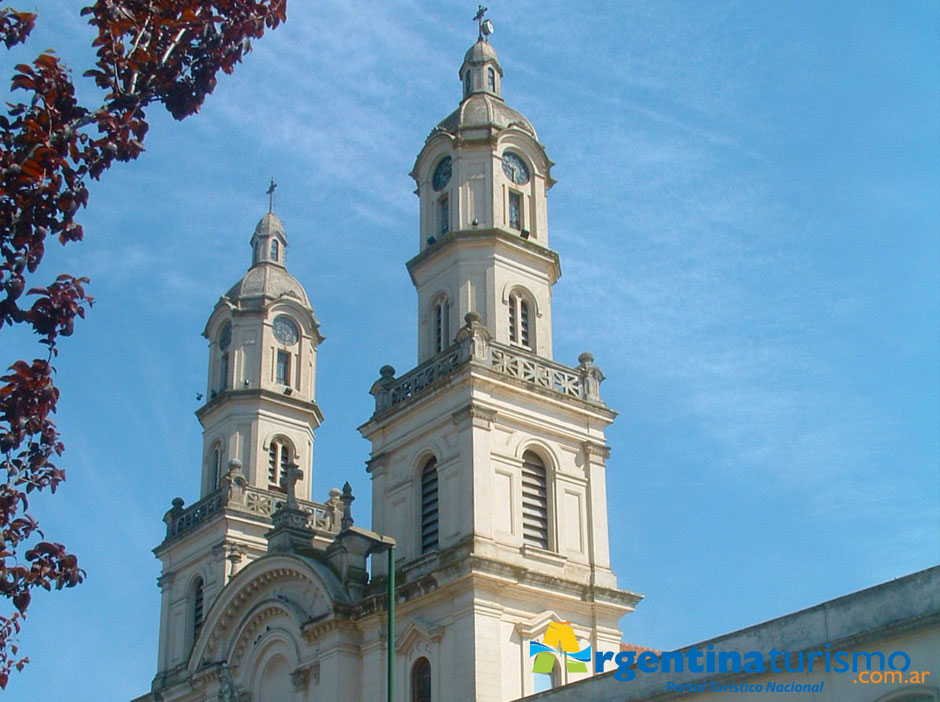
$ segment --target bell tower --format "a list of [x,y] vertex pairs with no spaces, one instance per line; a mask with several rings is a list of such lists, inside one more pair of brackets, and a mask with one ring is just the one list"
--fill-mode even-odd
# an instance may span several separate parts
[[230,460],[237,457],[249,484],[260,489],[278,490],[281,476],[291,462],[297,464],[305,474],[297,486],[298,494],[308,496],[312,488],[313,434],[323,418],[315,399],[317,348],[324,339],[304,288],[287,270],[285,264],[287,238],[281,220],[272,212],[266,213],[258,223],[251,238],[252,263],[247,273],[217,302],[202,334],[209,340],[210,353],[206,404],[196,412],[203,427],[205,465],[202,494],[216,490]]
[[[553,184],[551,162],[530,121],[503,101],[503,69],[483,30],[466,54],[459,70],[461,98],[458,108],[431,131],[412,169],[420,202],[418,253],[406,264],[418,294],[418,366],[401,375],[386,365],[372,388],[376,412],[359,430],[373,445],[368,467],[373,485],[372,529],[397,539],[399,593],[399,680],[407,681],[423,658],[431,667],[432,700],[502,702],[587,676],[559,659],[551,673],[533,674],[528,643],[542,638],[552,622],[570,622],[580,647],[619,651],[619,621],[642,597],[620,589],[610,567],[607,517],[605,429],[617,415],[600,397],[603,375],[589,352],[581,354],[575,367],[553,361],[551,289],[562,273],[558,254],[549,248],[547,193]],[[385,562],[373,563],[374,576],[385,576]]]
[[305,289],[284,267],[288,240],[282,223],[271,207],[258,223],[251,238],[251,264],[246,274],[217,301],[203,332],[210,345],[205,402],[195,413],[204,429],[198,500],[188,506],[178,497],[164,517],[167,537],[153,550],[162,563],[158,669],[154,690],[187,680],[186,668],[206,615],[226,584],[249,562],[268,553],[273,514],[286,499],[286,486],[296,484],[296,507],[307,515],[314,545],[324,549],[332,540],[329,523],[339,500],[336,490],[328,506],[311,502],[314,431],[324,419],[316,402],[316,362],[318,345],[324,340]]

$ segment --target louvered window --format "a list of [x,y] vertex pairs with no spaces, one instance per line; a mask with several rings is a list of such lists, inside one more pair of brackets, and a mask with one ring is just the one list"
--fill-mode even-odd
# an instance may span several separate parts
[[270,484],[276,484],[278,476],[277,474],[278,458],[278,444],[275,442],[271,442],[269,450],[268,473],[268,480]]
[[282,444],[280,446],[280,458],[279,465],[280,463],[279,481],[287,475],[287,469],[290,463],[290,451],[286,445]]
[[532,349],[532,337],[530,323],[529,305],[520,292],[514,292],[509,297],[508,313],[509,323],[509,339],[511,343],[519,344],[529,349]]
[[495,73],[494,69],[490,67],[487,74],[488,76],[488,89],[492,92],[496,92],[496,84]]
[[281,441],[272,441],[269,448],[268,473],[268,479],[270,486],[280,486],[280,481],[285,475],[291,459],[291,451],[289,447]]
[[204,597],[203,586],[203,581],[199,578],[194,589],[193,602],[193,631],[194,640],[198,635],[203,622]]
[[544,549],[549,549],[547,473],[542,459],[532,452],[527,452],[523,455],[522,478],[522,500],[523,540],[524,544]]
[[441,298],[435,305],[434,310],[435,320],[434,318],[435,351],[440,352],[444,350],[450,342],[449,333],[449,318],[448,302],[446,298]]
[[523,346],[529,347],[529,324],[528,305],[524,300],[520,300],[519,305],[520,331],[520,341]]
[[438,479],[435,458],[431,458],[426,465],[421,476],[421,552],[424,553],[438,549]]
[[221,478],[222,460],[222,450],[220,445],[216,444],[213,450],[212,461],[213,461],[211,479],[210,489],[215,490],[218,486]]

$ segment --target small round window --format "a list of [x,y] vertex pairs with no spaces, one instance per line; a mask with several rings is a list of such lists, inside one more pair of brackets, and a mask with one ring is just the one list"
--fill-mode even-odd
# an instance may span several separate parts
[[434,171],[432,181],[433,188],[436,192],[441,190],[448,184],[452,171],[452,160],[450,156],[445,156],[438,164]]
[[299,337],[299,333],[296,325],[293,320],[286,316],[281,315],[276,318],[273,323],[274,337],[284,345],[292,345],[296,343]]

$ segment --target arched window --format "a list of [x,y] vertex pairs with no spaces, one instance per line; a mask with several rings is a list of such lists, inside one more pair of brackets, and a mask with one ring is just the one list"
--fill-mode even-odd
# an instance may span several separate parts
[[210,458],[211,462],[210,471],[210,490],[215,490],[219,485],[222,475],[222,447],[220,443],[216,443],[213,447]]
[[204,603],[204,587],[202,578],[197,578],[193,589],[192,606],[193,636],[194,641],[198,636],[199,632],[203,623]]
[[509,217],[509,226],[513,229],[521,231],[523,223],[522,210],[522,198],[520,193],[511,190],[508,195]]
[[283,350],[278,350],[276,355],[275,372],[275,383],[282,385],[291,386],[290,367],[291,354]]
[[494,92],[496,91],[496,81],[494,68],[490,67],[487,69],[488,83],[488,87],[489,91]]
[[522,500],[523,544],[545,549],[549,548],[548,501],[547,474],[545,465],[539,456],[531,451],[527,451],[523,454],[522,477]]
[[465,89],[465,97],[469,96],[472,90],[472,71],[468,68],[465,73],[464,77]]
[[444,196],[439,199],[439,234],[443,235],[450,231],[449,227],[450,225],[449,218],[449,199],[447,195]]
[[556,658],[551,673],[533,673],[534,683],[534,692],[536,693],[550,690],[559,686],[560,682],[560,667]]
[[433,316],[433,338],[434,350],[438,353],[442,351],[450,344],[449,323],[449,300],[445,297],[440,297],[433,306],[432,312]]
[[436,466],[437,460],[433,457],[426,463],[421,475],[421,553],[426,553],[438,549],[438,478]]
[[509,296],[509,338],[511,343],[519,344],[527,348],[532,348],[530,328],[530,317],[529,304],[521,294],[514,292]]
[[272,440],[269,447],[268,475],[269,487],[275,487],[280,488],[280,481],[286,474],[287,468],[291,462],[291,447],[285,442],[281,440]]
[[429,662],[427,658],[421,657],[413,664],[411,672],[411,702],[431,702],[431,670]]
[[274,261],[278,261],[279,257],[279,243],[276,239],[272,239],[270,248],[271,258]]
[[219,393],[229,387],[229,355],[228,352],[221,354],[219,368]]

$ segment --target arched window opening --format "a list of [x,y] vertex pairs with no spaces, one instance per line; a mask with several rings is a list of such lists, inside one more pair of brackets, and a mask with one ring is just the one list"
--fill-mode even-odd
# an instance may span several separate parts
[[496,91],[496,85],[495,70],[491,67],[487,68],[488,82],[488,87],[489,91],[494,92]]
[[271,258],[274,262],[279,260],[279,243],[276,239],[272,239],[270,248]]
[[520,340],[523,346],[529,347],[529,326],[528,305],[525,300],[520,300],[519,305],[520,331]]
[[547,474],[545,465],[539,456],[531,451],[527,451],[523,454],[522,477],[522,498],[523,544],[543,549],[549,549],[548,501]]
[[291,356],[289,352],[278,349],[276,356],[275,383],[282,385],[291,385],[290,380],[290,364]]
[[212,464],[210,474],[210,490],[215,490],[219,485],[222,475],[222,449],[221,444],[216,443],[213,448],[211,458]]
[[193,626],[193,639],[195,640],[198,635],[203,623],[204,603],[204,588],[202,579],[198,577],[193,592],[192,608]]
[[431,671],[430,664],[427,658],[422,657],[417,660],[412,667],[411,676],[411,702],[431,702]]
[[421,553],[426,553],[438,549],[438,478],[436,466],[437,460],[433,456],[425,465],[421,475]]
[[534,685],[534,693],[547,691],[559,687],[561,678],[559,665],[556,658],[550,673],[533,673]]
[[508,198],[509,210],[509,215],[508,219],[510,228],[517,230],[522,230],[522,205],[520,193],[510,191]]
[[441,235],[446,234],[449,230],[449,198],[445,195],[439,199],[439,234]]
[[286,476],[287,469],[291,462],[291,447],[284,442],[279,440],[274,440],[270,443],[268,458],[268,476],[269,488],[275,488],[280,489],[280,480]]
[[530,349],[532,348],[532,339],[529,304],[519,293],[512,293],[509,298],[509,339],[511,343],[519,344]]
[[218,384],[219,392],[226,390],[229,386],[229,353],[223,353],[220,358],[219,371],[219,380]]
[[449,303],[446,297],[441,297],[435,304],[433,309],[434,321],[434,350],[438,353],[442,351],[450,344],[449,323]]
[[471,94],[472,88],[472,71],[468,68],[465,73],[464,78],[464,83],[465,97],[467,97]]

